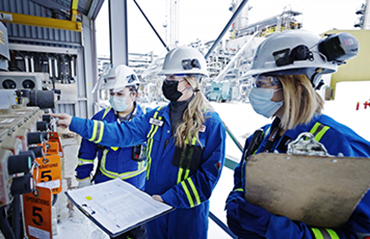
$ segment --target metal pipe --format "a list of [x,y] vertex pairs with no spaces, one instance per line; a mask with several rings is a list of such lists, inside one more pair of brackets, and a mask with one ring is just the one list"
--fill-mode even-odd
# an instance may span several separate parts
[[137,6],[140,11],[143,15],[145,19],[146,19],[148,23],[151,27],[161,42],[167,50],[168,52],[169,50],[169,49],[165,42],[162,39],[155,29],[154,27],[146,16],[145,14],[137,3],[136,0],[133,0],[134,2]]
[[254,39],[256,35],[260,33],[259,31],[256,31],[253,35],[242,47],[233,58],[226,66],[217,76],[214,81],[216,81],[216,82],[221,79],[230,68],[244,51],[251,43],[253,39]]
[[235,12],[229,21],[224,28],[219,36],[213,44],[205,56],[205,59],[207,59],[210,55],[214,49],[221,40],[232,24],[235,20],[236,18],[243,9],[246,4],[247,4],[248,0],[243,0],[240,4]]
[[54,75],[53,76],[52,65],[52,61],[50,56],[48,57],[48,61],[49,65],[48,63],[49,67],[49,77],[53,77]]

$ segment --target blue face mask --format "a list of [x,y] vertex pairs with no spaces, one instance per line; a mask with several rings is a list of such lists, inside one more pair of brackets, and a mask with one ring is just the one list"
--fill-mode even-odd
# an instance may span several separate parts
[[283,104],[284,101],[278,102],[271,101],[271,99],[276,91],[281,90],[281,88],[277,90],[264,88],[255,88],[253,87],[250,93],[249,98],[251,104],[253,108],[257,113],[269,118],[277,112]]
[[126,97],[123,97],[111,96],[109,100],[110,103],[114,110],[118,112],[121,112],[127,109],[129,105],[126,102]]

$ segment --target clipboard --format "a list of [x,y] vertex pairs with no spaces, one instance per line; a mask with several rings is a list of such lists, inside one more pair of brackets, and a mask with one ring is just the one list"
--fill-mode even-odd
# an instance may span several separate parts
[[173,207],[161,202],[155,200],[147,193],[120,179],[115,179],[109,181],[86,187],[74,190],[69,190],[65,192],[67,196],[77,207],[81,212],[111,237],[115,237],[128,231],[138,226],[150,221],[175,209]]
[[245,178],[245,196],[246,200],[265,209],[274,214],[287,217],[294,221],[301,221],[310,226],[329,228],[336,228],[340,227],[347,222],[352,213],[364,195],[369,190],[370,184],[370,158],[342,157],[315,156],[303,155],[293,155],[269,153],[260,153],[249,158],[246,165]]

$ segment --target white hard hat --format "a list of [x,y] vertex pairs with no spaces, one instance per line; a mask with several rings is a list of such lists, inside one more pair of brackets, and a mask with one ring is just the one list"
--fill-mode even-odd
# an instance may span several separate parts
[[311,80],[314,86],[316,87],[320,80],[317,76],[315,79],[310,78],[315,74],[317,68],[323,69],[321,74],[332,73],[337,72],[337,66],[336,62],[328,61],[323,54],[319,52],[318,45],[321,39],[319,36],[304,30],[288,30],[273,34],[262,42],[258,47],[253,58],[252,67],[244,76],[253,76],[262,74],[283,75],[293,75],[306,74]]
[[162,69],[158,74],[163,75],[183,74],[192,75],[199,75],[208,76],[207,67],[206,61],[203,55],[197,50],[191,47],[177,47],[168,52],[165,58]]
[[130,86],[134,86],[136,90],[137,90],[140,83],[136,74],[132,69],[125,65],[117,65],[119,66],[112,67],[103,77],[104,82],[102,85],[101,89],[113,89],[114,93],[122,90],[126,87]]

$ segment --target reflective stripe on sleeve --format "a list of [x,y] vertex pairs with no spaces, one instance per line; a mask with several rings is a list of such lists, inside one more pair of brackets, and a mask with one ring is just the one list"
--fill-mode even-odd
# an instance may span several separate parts
[[93,141],[95,143],[100,143],[103,137],[104,129],[104,123],[101,121],[99,121],[93,120],[94,124],[92,137],[89,140],[89,141]]
[[189,205],[191,208],[197,206],[201,203],[200,200],[198,192],[191,178],[189,178],[184,181],[181,182],[181,184],[187,196],[189,203]]
[[89,164],[93,164],[94,163],[94,159],[86,159],[78,158],[78,166]]
[[340,239],[336,232],[335,231],[331,229],[317,228],[311,228],[312,231],[315,237],[315,239]]

